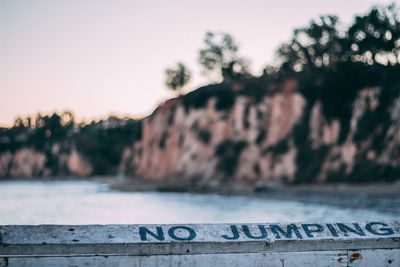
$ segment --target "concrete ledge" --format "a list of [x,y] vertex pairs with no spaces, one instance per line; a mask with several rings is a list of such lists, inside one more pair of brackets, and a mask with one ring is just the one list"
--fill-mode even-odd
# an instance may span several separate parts
[[248,265],[255,266],[357,266],[362,263],[362,266],[400,266],[400,222],[374,222],[297,223],[221,224],[155,225],[54,225],[24,226],[10,225],[0,226],[0,266],[79,266],[87,264],[97,266],[149,266],[160,265],[174,266],[179,263],[183,266],[244,266]]

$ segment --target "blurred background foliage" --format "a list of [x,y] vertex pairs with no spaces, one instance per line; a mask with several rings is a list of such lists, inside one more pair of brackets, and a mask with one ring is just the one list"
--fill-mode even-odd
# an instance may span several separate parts
[[[248,67],[251,61],[239,54],[239,47],[233,37],[227,33],[206,32],[203,47],[199,52],[198,59],[204,74],[211,73],[220,78],[218,83],[213,83],[186,94],[181,92],[191,79],[191,71],[181,62],[166,70],[166,86],[170,89],[178,92],[186,110],[204,107],[210,97],[217,97],[216,110],[230,110],[239,94],[254,98],[255,102],[261,100],[263,96],[279,92],[279,87],[268,86],[292,78],[299,82],[298,90],[308,100],[303,121],[296,126],[293,132],[293,139],[299,150],[297,162],[300,171],[298,181],[307,182],[304,177],[314,178],[328,149],[313,150],[308,139],[309,127],[308,123],[312,105],[317,101],[321,101],[326,120],[339,119],[341,126],[339,143],[344,142],[349,130],[353,101],[362,88],[379,86],[381,90],[379,108],[361,118],[360,125],[354,137],[354,142],[360,142],[371,135],[371,128],[379,126],[384,130],[372,133],[372,147],[378,151],[382,148],[386,131],[392,121],[387,108],[400,93],[400,17],[399,8],[394,4],[387,6],[378,5],[373,7],[365,14],[356,16],[351,25],[345,26],[336,15],[326,15],[313,20],[307,26],[295,29],[292,38],[280,46],[276,53],[278,64],[274,66],[268,65],[264,68],[262,76],[256,77],[249,72]],[[118,167],[123,149],[141,138],[141,120],[114,117],[86,124],[76,122],[72,113],[67,111],[60,114],[43,115],[39,113],[35,116],[17,117],[12,128],[0,128],[0,154],[7,151],[14,152],[23,147],[31,147],[46,154],[48,167],[55,173],[62,172],[58,167],[56,155],[63,151],[68,152],[74,148],[90,161],[94,169],[93,174],[105,174],[114,172]],[[216,154],[227,159],[220,162],[219,168],[224,169],[229,173],[233,173],[232,167],[245,144],[227,140],[216,149]],[[362,177],[387,172],[374,165],[368,164],[369,168],[358,168],[361,172],[352,178],[356,182]],[[287,139],[274,149],[279,152],[287,149]],[[201,133],[202,139],[207,143],[207,134]]]

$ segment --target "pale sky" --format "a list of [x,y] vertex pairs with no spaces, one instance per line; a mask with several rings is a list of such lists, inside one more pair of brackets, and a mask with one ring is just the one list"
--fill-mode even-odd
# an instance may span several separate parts
[[197,62],[198,52],[203,46],[203,39],[207,31],[224,32],[230,33],[240,45],[240,54],[250,59],[253,73],[258,75],[267,63],[273,63],[275,51],[280,44],[289,40],[294,28],[307,25],[310,20],[324,14],[336,14],[346,23],[351,23],[354,14],[365,13],[373,4],[380,3],[388,4],[394,1],[350,0],[325,1],[321,0],[249,0],[245,1],[215,0],[192,1],[186,0],[150,1],[117,0],[0,0],[0,126],[10,126],[17,115],[33,115],[39,112],[46,113],[71,110],[79,121],[104,118],[111,114],[122,116],[142,117],[150,113],[158,104],[175,95],[164,86],[165,69],[182,60],[192,71],[193,77],[186,90],[194,89],[208,81],[201,73]]

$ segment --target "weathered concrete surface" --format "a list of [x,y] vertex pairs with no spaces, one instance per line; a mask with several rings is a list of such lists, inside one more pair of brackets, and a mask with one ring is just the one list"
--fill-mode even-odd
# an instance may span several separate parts
[[282,266],[286,267],[305,266],[313,266],[324,267],[335,266],[339,267],[352,266],[377,267],[378,266],[398,266],[400,259],[399,254],[395,255],[392,251],[384,250],[373,250],[372,253],[366,252],[362,253],[362,258],[354,257],[359,252],[355,251],[350,252],[346,251],[325,251],[301,252],[252,253],[234,254],[221,254],[217,257],[211,254],[156,256],[151,257],[143,256],[134,257],[132,256],[116,256],[104,257],[100,256],[92,257],[43,257],[9,258],[8,262],[8,266],[64,266],[68,267],[75,266],[112,266],[117,267],[130,266],[134,267],[145,266],[226,266],[234,267],[251,266]]
[[76,226],[54,225],[26,226],[0,226],[0,266],[126,266],[211,266],[368,266],[400,266],[400,222],[352,222],[346,223],[235,224],[164,225],[86,225]]

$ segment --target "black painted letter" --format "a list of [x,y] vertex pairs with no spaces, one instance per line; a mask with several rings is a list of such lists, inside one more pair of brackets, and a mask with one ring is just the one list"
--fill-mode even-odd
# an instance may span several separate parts
[[[304,231],[309,238],[314,238],[313,234],[311,233],[319,233],[324,231],[324,227],[322,225],[318,224],[302,224],[302,229],[303,227]],[[315,229],[310,229],[310,227],[315,227]]]
[[333,226],[334,225],[327,223],[329,224],[326,224],[327,227],[331,233],[334,237],[338,237],[339,236],[337,232]]
[[226,235],[222,235],[221,237],[228,240],[235,240],[239,238],[239,235],[237,227],[234,225],[230,225],[230,228],[232,232],[233,236],[231,237],[230,237]]
[[353,223],[354,229],[342,223],[337,223],[337,225],[341,231],[344,235],[345,236],[349,236],[348,232],[351,232],[356,234],[360,236],[365,236],[365,234],[361,228],[358,223]]
[[147,241],[147,234],[151,235],[152,236],[160,241],[164,241],[164,234],[162,228],[163,227],[156,227],[157,231],[157,234],[149,230],[145,227],[139,227],[139,232],[141,241]]
[[262,225],[258,225],[258,227],[260,231],[261,235],[259,236],[255,236],[251,234],[248,226],[246,225],[242,225],[242,230],[243,228],[244,233],[248,238],[255,239],[263,239],[267,237],[267,232],[264,226]]
[[294,224],[287,225],[287,230],[286,232],[279,226],[275,224],[271,224],[270,227],[271,230],[275,237],[275,238],[280,239],[281,237],[279,233],[280,233],[287,238],[290,239],[292,238],[292,233],[293,231],[296,235],[298,239],[299,238],[301,239],[302,237],[296,225]]
[[[168,231],[169,236],[173,239],[181,241],[189,241],[193,240],[196,236],[196,235],[195,231],[191,228],[186,226],[173,226],[175,227],[171,227]],[[181,229],[185,230],[189,233],[188,237],[179,237],[175,235],[175,230],[178,230],[176,229]]]
[[374,224],[375,225],[378,225],[386,227],[388,226],[387,224],[380,222],[373,222],[366,224],[366,226],[365,227],[367,231],[375,235],[383,236],[387,236],[395,234],[394,233],[393,229],[389,228],[382,228],[376,229],[380,232],[378,232],[372,228]]

